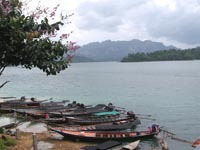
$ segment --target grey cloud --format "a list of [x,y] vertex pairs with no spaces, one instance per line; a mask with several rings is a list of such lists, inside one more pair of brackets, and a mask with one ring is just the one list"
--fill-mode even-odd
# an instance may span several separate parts
[[81,4],[79,8],[79,15],[81,20],[78,22],[80,23],[79,26],[81,29],[94,30],[103,30],[109,32],[114,32],[118,31],[119,26],[123,24],[123,20],[124,14],[127,9],[134,8],[134,6],[140,5],[145,0],[141,0],[135,1],[129,0],[123,1],[125,0],[120,0],[116,1],[112,0],[100,0],[102,1],[94,2],[89,2]]
[[174,10],[170,10],[170,8],[166,7],[160,7],[155,5],[152,1],[140,0],[106,0],[102,0],[97,2],[88,2],[80,5],[79,10],[79,17],[80,15],[79,26],[80,28],[86,30],[97,30],[109,32],[118,32],[123,25],[128,24],[131,26],[137,27],[137,31],[134,29],[126,32],[138,32],[145,31],[148,36],[154,38],[164,38],[172,41],[189,44],[200,44],[200,37],[199,39],[200,32],[200,3],[195,0],[174,0],[176,6]]
[[[156,7],[152,2],[146,3],[135,9],[130,10],[129,14],[127,14],[126,18],[128,19],[132,19],[134,24],[138,24],[138,25],[141,29],[145,29],[147,34],[151,37],[154,38],[165,38],[171,41],[174,41],[182,43],[191,44],[191,45],[200,43],[200,37],[199,39],[200,31],[200,5],[197,1],[193,0],[187,0],[183,1],[181,0],[176,0],[176,8],[175,10],[171,10],[167,8]],[[136,14],[132,16],[130,14]]]
[[[192,5],[191,7],[191,0],[190,3],[185,3],[188,1],[184,2],[177,3],[176,7],[177,7],[175,11],[169,12],[165,12],[168,10],[155,10],[155,12],[157,12],[152,15],[151,16],[152,20],[150,22],[149,20],[142,22],[145,26],[150,36],[160,38],[168,38],[169,40],[173,40],[184,43],[191,44],[196,44],[200,43],[200,37],[199,39],[200,31],[200,19],[199,21],[200,15],[200,9],[197,9],[197,11],[193,12],[193,9],[200,7],[200,5]],[[149,12],[147,15],[146,13],[146,17],[150,16]]]
[[[199,19],[200,15],[196,16],[191,15],[187,15],[183,17],[178,16],[171,18],[173,17],[168,18],[168,17],[162,19],[166,19],[165,20],[158,22],[157,20],[156,24],[153,25],[155,26],[148,26],[148,30],[150,35],[154,37],[166,37],[170,39],[189,44],[196,44],[200,43],[200,37],[199,39],[200,31],[200,23]],[[174,21],[171,21],[172,20]]]

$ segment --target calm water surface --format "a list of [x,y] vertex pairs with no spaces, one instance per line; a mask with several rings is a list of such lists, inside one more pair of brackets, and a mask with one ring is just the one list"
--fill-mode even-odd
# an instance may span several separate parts
[[[200,102],[200,61],[173,61],[169,62],[154,62],[132,63],[107,62],[99,63],[72,63],[70,68],[62,72],[56,76],[47,76],[38,69],[29,70],[11,67],[6,69],[4,74],[0,79],[1,83],[7,80],[11,81],[2,89],[0,89],[0,96],[14,96],[19,97],[23,96],[30,97],[36,97],[40,99],[51,98],[52,96],[54,100],[60,100],[67,99],[74,100],[88,104],[108,103],[110,102],[121,107],[124,107],[128,110],[132,110],[136,113],[143,114],[151,114],[156,121],[141,119],[142,123],[141,128],[145,128],[154,123],[164,126],[168,130],[174,133],[179,137],[192,141],[200,136]],[[187,144],[174,141],[168,138],[168,142],[171,150],[192,150],[191,146]],[[155,140],[141,143],[141,149],[147,150],[152,148],[149,147],[156,147],[157,144]]]

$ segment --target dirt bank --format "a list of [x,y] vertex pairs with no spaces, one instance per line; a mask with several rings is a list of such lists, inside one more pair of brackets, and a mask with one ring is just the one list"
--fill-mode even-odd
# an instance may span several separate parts
[[[45,132],[41,133],[37,133],[36,135],[38,143],[38,150],[80,150],[81,148],[82,147],[87,145],[91,145],[91,144],[79,142],[75,142],[66,140],[62,140],[57,134],[53,134],[48,132]],[[24,132],[21,131],[20,134],[20,138],[21,139],[17,140],[17,145],[13,147],[9,147],[8,150],[31,150],[33,141],[32,140],[32,133]]]

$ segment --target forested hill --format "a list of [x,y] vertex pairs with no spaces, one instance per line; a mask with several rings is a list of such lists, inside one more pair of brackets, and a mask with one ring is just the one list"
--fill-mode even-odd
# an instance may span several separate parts
[[134,39],[130,41],[113,41],[109,40],[101,42],[94,42],[83,46],[77,50],[76,55],[86,57],[95,61],[119,61],[130,53],[143,52],[153,52],[158,50],[162,50],[175,49],[175,47],[173,46],[165,46],[163,43],[150,41],[151,40],[142,41],[135,39]]
[[179,60],[193,60],[200,59],[200,47],[195,48],[182,50],[180,50],[174,49],[161,51],[157,51],[150,53],[134,53],[130,54],[126,57],[125,57],[120,61],[123,62],[134,62],[151,61],[162,61]]

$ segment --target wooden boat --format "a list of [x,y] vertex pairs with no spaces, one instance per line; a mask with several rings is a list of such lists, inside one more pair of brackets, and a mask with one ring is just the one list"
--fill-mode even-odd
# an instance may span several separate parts
[[66,108],[66,106],[65,106],[68,101],[69,103],[69,100],[64,100],[60,101],[53,101],[41,103],[40,107],[39,108],[39,109],[44,110],[48,112],[57,110],[62,111],[60,110],[65,110]]
[[0,103],[0,107],[3,108],[10,108],[14,109],[23,108],[23,109],[28,108],[35,108],[40,106],[40,103],[44,102],[42,101],[35,101],[35,98],[32,98],[28,99],[23,96],[19,99],[10,100]]
[[15,109],[20,108],[35,108],[40,106],[40,102],[26,102],[18,100],[14,100],[10,101],[7,101],[0,104],[1,108],[11,108]]
[[65,126],[67,122],[68,123],[67,119],[63,117],[64,118],[46,118],[45,121],[47,124],[65,124]]
[[64,130],[81,131],[105,131],[124,130],[131,129],[135,128],[138,124],[141,124],[140,120],[138,119],[131,121],[124,121],[113,123],[108,123],[92,125],[84,126],[70,126],[58,127],[55,129],[60,130]]
[[109,141],[104,142],[96,145],[94,146],[85,146],[80,149],[84,150],[108,150],[117,146],[119,146],[123,144],[121,142],[109,140]]
[[65,109],[65,111],[55,111],[49,112],[50,116],[64,117],[65,115],[65,117],[70,116],[86,116],[96,113],[104,112],[108,111],[108,109],[106,105],[104,104],[99,104],[93,107],[86,107],[82,104],[83,105],[79,104],[80,105],[76,104],[72,104],[74,105],[68,105]]
[[14,112],[13,108],[0,108],[0,113],[13,113]]
[[39,108],[43,109],[41,108],[50,108],[56,106],[64,106],[66,102],[69,102],[69,100],[65,100],[59,101],[53,102],[55,101],[45,102],[51,100],[52,98],[44,100],[36,100],[36,98],[25,98],[25,96],[23,96],[19,99],[12,99],[12,98],[8,100],[4,101],[0,103],[0,108],[7,108],[20,109]]
[[110,115],[112,116],[108,115],[110,116],[90,116],[74,117],[67,117],[69,123],[70,121],[72,124],[87,125],[97,124],[104,123],[114,122],[125,121],[135,120],[136,118],[135,116],[127,115]]
[[80,148],[83,150],[133,150],[137,148],[139,144],[140,140],[135,141],[127,144],[123,144],[123,143],[116,141],[112,141],[110,140],[96,145],[94,146],[87,146]]
[[48,128],[51,130],[60,134],[64,136],[64,138],[79,141],[85,141],[89,142],[94,141],[98,141],[115,140],[135,140],[152,137],[158,134],[159,134],[160,131],[158,125],[152,125],[151,130],[143,131],[126,131],[128,130],[122,131],[79,131],[63,130],[59,130],[52,128]]
[[16,127],[18,124],[13,122],[14,123],[5,124],[7,125],[0,126],[0,129],[7,129]]
[[24,116],[30,116],[37,119],[41,118],[45,118],[46,112],[41,110],[35,109],[14,109],[15,112],[20,114]]
[[134,128],[139,124],[141,124],[140,120],[138,119],[131,121],[126,121],[122,122],[124,121],[114,123],[106,124],[98,124],[94,126],[91,126],[81,127],[82,132],[83,130],[88,131],[105,131],[120,130],[132,129]]
[[138,141],[132,142],[130,143],[125,145],[120,148],[114,149],[115,150],[125,150],[123,149],[128,150],[133,150],[137,148],[140,142],[140,140],[136,140]]

